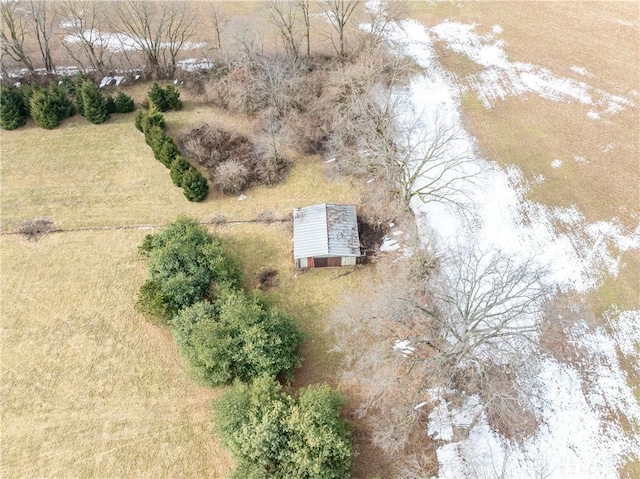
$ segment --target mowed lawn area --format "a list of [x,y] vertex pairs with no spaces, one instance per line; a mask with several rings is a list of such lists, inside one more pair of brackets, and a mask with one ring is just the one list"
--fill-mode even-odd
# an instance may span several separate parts
[[[294,206],[322,202],[357,203],[359,190],[347,181],[325,181],[322,162],[314,157],[298,157],[287,181],[276,187],[250,189],[244,202],[212,192],[202,204],[189,203],[172,183],[167,169],[154,159],[130,115],[114,116],[107,123],[96,127],[77,115],[50,132],[32,125],[1,135],[2,160],[1,315],[2,450],[0,468],[1,477],[224,477],[233,464],[210,431],[209,402],[222,392],[195,385],[177,352],[168,328],[148,324],[134,309],[137,291],[146,276],[145,263],[136,250],[151,229],[134,225],[164,225],[183,213],[208,223],[214,215],[223,214],[230,220],[251,220],[264,210],[286,217]],[[295,314],[308,337],[303,368],[297,373],[296,386],[324,380],[334,383],[337,358],[327,353],[331,343],[320,318],[339,301],[341,292],[359,286],[367,270],[356,269],[344,277],[336,269],[299,274],[292,269],[290,222],[268,224],[248,223],[209,226],[243,262],[249,288],[257,285],[255,274],[264,266],[278,269],[279,286],[271,293],[277,305]],[[188,128],[192,121],[227,121],[215,109],[186,107],[185,111],[166,115],[169,128]],[[47,216],[62,230],[33,241],[14,233],[24,221]]]

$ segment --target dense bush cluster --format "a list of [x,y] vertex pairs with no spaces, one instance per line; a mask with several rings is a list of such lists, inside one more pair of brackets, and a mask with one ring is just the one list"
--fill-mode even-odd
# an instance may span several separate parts
[[148,97],[152,105],[162,112],[172,110],[180,110],[182,107],[182,102],[180,99],[180,92],[172,85],[168,85],[163,89],[158,83],[154,83],[148,93]]
[[316,386],[301,389],[297,397],[288,393],[277,381],[264,376],[250,384],[236,382],[230,391],[214,403],[214,424],[223,442],[238,463],[232,478],[246,478],[270,477],[274,478],[345,479],[351,477],[350,470],[354,455],[348,423],[340,418],[343,400],[340,394],[326,385]]
[[270,148],[261,148],[257,146],[246,136],[230,133],[210,124],[205,124],[183,135],[178,141],[186,155],[205,168],[214,184],[220,191],[226,194],[236,194],[254,185],[271,185],[282,181],[286,176],[292,164],[291,160],[278,152]]
[[193,166],[181,156],[177,145],[164,129],[166,123],[164,117],[157,109],[153,102],[149,110],[140,109],[134,119],[135,127],[144,134],[146,143],[151,149],[155,158],[170,170],[171,179],[175,185],[181,187],[185,196],[189,201],[198,202],[205,199],[209,191],[208,182],[198,169]]
[[223,287],[217,295],[214,303],[203,301],[181,311],[172,321],[175,339],[182,353],[190,362],[198,376],[208,384],[215,385],[225,384],[234,379],[249,381],[260,376],[275,377],[281,375],[290,380],[294,369],[300,365],[300,357],[298,351],[302,338],[293,320],[288,316],[273,308],[265,306],[255,297],[250,297],[238,289]]
[[126,113],[134,111],[134,104],[132,98],[120,91],[115,99],[107,95],[91,80],[83,74],[79,74],[74,77],[64,77],[58,84],[52,83],[45,89],[39,86],[23,85],[18,88],[3,86],[1,90],[0,109],[0,127],[8,130],[17,128],[24,125],[29,115],[38,126],[47,129],[52,129],[59,125],[61,121],[72,116],[77,112],[84,116],[90,122],[96,124],[104,123],[109,117],[111,113]]
[[300,365],[299,346],[303,337],[290,317],[260,301],[257,297],[249,297],[240,288],[241,276],[237,265],[223,250],[219,239],[211,235],[194,220],[182,217],[156,234],[147,236],[140,249],[147,259],[149,277],[140,290],[137,309],[152,319],[166,321],[171,325],[178,347],[198,378],[210,385],[224,384],[236,379],[248,381],[263,375],[271,377],[282,376],[290,379],[293,369]]
[[193,219],[181,217],[157,233],[146,237],[140,248],[148,263],[149,277],[140,289],[137,309],[152,319],[165,321],[170,325],[178,348],[198,379],[205,384],[216,386],[233,382],[232,388],[214,403],[214,420],[216,429],[239,465],[232,475],[236,478],[263,477],[285,478],[340,479],[349,477],[354,454],[349,424],[340,417],[343,400],[338,392],[325,385],[302,389],[298,396],[289,393],[275,378],[291,380],[293,370],[301,364],[299,349],[303,337],[293,319],[265,302],[260,292],[249,296],[240,288],[241,278],[238,266],[223,250],[220,240]]

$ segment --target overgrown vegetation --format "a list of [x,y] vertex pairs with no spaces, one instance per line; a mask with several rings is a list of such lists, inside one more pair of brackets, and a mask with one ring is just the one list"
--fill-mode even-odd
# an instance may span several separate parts
[[302,337],[292,319],[255,297],[246,296],[240,288],[241,278],[238,266],[233,259],[224,253],[220,240],[210,234],[194,220],[183,216],[154,235],[148,235],[140,249],[147,259],[150,277],[141,288],[137,308],[152,319],[166,321],[171,325],[179,348],[199,378],[208,385],[220,385],[235,379],[249,381],[258,376],[282,377],[291,379],[292,370],[300,365],[299,347]]
[[283,154],[277,151],[255,145],[248,137],[242,135],[230,133],[211,124],[204,124],[181,136],[179,142],[185,155],[205,168],[214,184],[220,191],[226,194],[236,194],[254,185],[271,185],[276,184],[284,180],[292,164],[291,160]]

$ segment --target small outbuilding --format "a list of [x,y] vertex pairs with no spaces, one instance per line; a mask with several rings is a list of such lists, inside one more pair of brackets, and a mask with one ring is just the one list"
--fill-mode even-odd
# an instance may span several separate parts
[[342,266],[354,266],[361,255],[356,210],[354,206],[321,204],[293,209],[294,260],[297,268],[337,267]]

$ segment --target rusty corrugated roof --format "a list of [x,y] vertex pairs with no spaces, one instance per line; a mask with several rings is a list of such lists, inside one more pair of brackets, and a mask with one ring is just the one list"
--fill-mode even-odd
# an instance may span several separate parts
[[294,238],[294,259],[309,257],[332,257],[361,256],[355,206],[322,204],[295,209],[293,214]]

